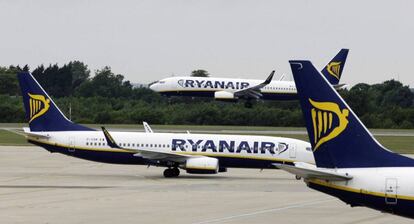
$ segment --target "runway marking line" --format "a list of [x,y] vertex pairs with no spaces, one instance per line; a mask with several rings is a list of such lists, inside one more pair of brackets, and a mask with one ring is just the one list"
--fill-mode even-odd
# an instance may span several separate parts
[[215,223],[219,223],[224,221],[228,221],[232,219],[236,219],[245,217],[258,215],[266,213],[277,212],[281,211],[295,208],[299,208],[317,204],[320,204],[333,201],[335,201],[338,199],[331,198],[327,199],[313,201],[309,201],[307,202],[294,204],[283,207],[268,209],[256,211],[253,212],[230,216],[204,221],[192,223],[195,224],[202,224]]

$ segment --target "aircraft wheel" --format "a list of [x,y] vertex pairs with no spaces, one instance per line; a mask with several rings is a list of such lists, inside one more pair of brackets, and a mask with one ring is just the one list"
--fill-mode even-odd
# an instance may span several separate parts
[[167,168],[169,169],[165,169],[163,173],[164,177],[166,178],[170,178],[174,176],[174,174],[173,169]]
[[298,180],[301,180],[301,177],[297,175],[294,177]]
[[178,177],[180,174],[180,170],[176,167],[172,169],[173,173],[173,177]]

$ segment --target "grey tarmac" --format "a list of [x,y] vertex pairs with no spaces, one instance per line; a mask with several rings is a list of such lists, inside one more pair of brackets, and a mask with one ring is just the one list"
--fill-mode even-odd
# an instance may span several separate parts
[[411,223],[411,220],[364,208],[352,208],[334,198],[307,188],[302,181],[298,181],[291,175],[279,170],[267,170],[229,169],[229,172],[216,175],[190,175],[183,172],[179,178],[165,179],[162,175],[163,168],[140,166],[102,164],[78,159],[59,154],[52,154],[41,148],[33,146],[29,147],[3,146],[0,149],[0,223],[200,223],[313,223],[318,224],[367,223]]

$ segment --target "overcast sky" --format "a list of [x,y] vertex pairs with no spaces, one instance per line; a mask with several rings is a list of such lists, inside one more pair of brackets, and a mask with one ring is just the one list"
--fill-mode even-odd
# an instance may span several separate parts
[[33,68],[40,64],[57,63],[61,65],[72,60],[79,60],[87,63],[92,71],[109,64],[114,72],[122,74],[132,82],[146,83],[173,75],[188,75],[194,69],[205,69],[215,76],[264,79],[274,68],[278,75],[285,73],[291,80],[291,71],[288,63],[288,59],[310,59],[320,69],[342,48],[349,48],[350,52],[343,75],[343,81],[352,85],[359,82],[376,83],[393,78],[414,87],[414,72],[412,68],[414,47],[414,1],[377,1],[329,1],[261,1],[205,0],[126,1],[35,0],[31,1],[15,0],[0,0],[0,24],[1,30],[0,53],[0,65],[7,66],[11,64],[28,64]]

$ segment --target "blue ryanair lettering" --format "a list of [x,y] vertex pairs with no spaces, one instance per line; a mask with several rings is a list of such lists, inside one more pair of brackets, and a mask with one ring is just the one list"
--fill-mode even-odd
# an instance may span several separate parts
[[211,140],[207,140],[202,149],[202,152],[204,152],[208,150],[209,149],[210,149],[214,152],[217,152],[216,147],[213,141]]
[[252,153],[250,149],[249,143],[246,141],[241,141],[238,147],[236,152],[239,153],[244,150],[248,153]]
[[186,80],[185,83],[185,87],[190,87],[194,88],[194,80]]
[[[276,144],[272,142],[260,142],[256,141],[252,142],[245,141],[241,141],[238,143],[232,140],[233,141],[220,140],[216,142],[212,140],[208,140],[198,139],[199,140],[189,139],[185,140],[183,139],[172,139],[171,150],[174,151],[186,151],[186,147],[190,146],[192,152],[207,152],[207,151],[224,153],[222,152],[237,153],[241,153],[266,154],[267,150],[271,154],[275,154],[276,152],[275,150]],[[287,148],[287,143],[280,143],[286,145],[285,152]]]
[[275,154],[274,147],[275,149],[275,144],[271,142],[263,142],[262,141],[261,146],[262,153],[265,153],[266,150],[270,152],[271,154]]
[[235,141],[230,141],[230,145],[228,142],[221,140],[219,142],[219,152],[224,152],[224,149],[227,149],[227,151],[233,153],[234,151],[235,145]]
[[204,87],[205,88],[213,88],[213,85],[211,81],[206,81],[206,83]]
[[178,83],[179,85],[184,87],[187,88],[207,88],[226,89],[244,89],[249,87],[251,85],[247,82],[228,82],[224,81],[198,80],[193,80],[187,79],[189,80],[179,80]]
[[192,151],[196,152],[199,145],[203,140],[199,140],[195,142],[193,140],[189,139],[188,138],[188,142],[192,145]]
[[202,86],[205,81],[206,80],[195,80],[196,84],[197,82],[197,87],[200,88],[202,88]]
[[223,81],[215,81],[214,88],[215,88],[218,89],[216,88],[224,89],[225,85],[225,82]]
[[234,89],[234,84],[232,82],[228,82],[226,86],[226,89],[231,89],[229,88]]
[[182,139],[173,139],[172,142],[172,151],[177,151],[177,146],[181,151],[185,151],[184,144],[185,146],[186,141]]

